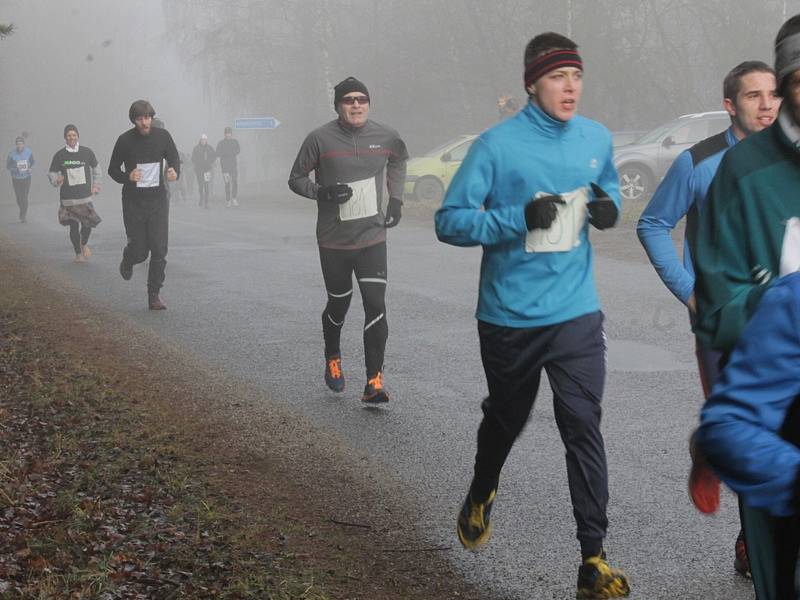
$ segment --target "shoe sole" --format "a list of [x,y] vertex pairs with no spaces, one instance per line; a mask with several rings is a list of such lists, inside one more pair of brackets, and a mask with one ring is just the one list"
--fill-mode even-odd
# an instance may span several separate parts
[[328,378],[326,376],[325,380],[326,386],[331,390],[337,393],[343,392],[345,388],[345,383],[343,380],[340,385],[333,382]]
[[492,524],[490,523],[488,527],[476,539],[472,540],[465,537],[460,526],[457,526],[457,533],[459,541],[465,549],[472,550],[476,550],[485,545],[488,541],[492,532]]
[[369,397],[362,397],[361,401],[366,404],[384,404],[389,402],[389,396],[385,392],[381,392]]
[[578,589],[576,593],[576,600],[604,600],[616,598],[622,598],[629,597],[630,593],[630,586],[626,578],[623,582],[619,581],[614,578],[610,578],[602,584],[604,586],[611,585],[616,583],[623,588],[617,591],[604,589],[598,590]]

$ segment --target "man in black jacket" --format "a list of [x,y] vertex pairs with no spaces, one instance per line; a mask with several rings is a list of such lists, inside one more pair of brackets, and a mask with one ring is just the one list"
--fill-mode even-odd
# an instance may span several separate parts
[[[128,241],[118,270],[125,281],[132,279],[133,265],[143,262],[150,256],[148,279],[148,304],[150,310],[165,310],[166,306],[158,294],[164,282],[168,237],[168,225],[169,203],[167,196],[165,181],[177,181],[180,171],[180,161],[175,143],[166,129],[153,127],[152,122],[156,112],[147,100],[136,100],[129,108],[129,118],[135,126],[118,137],[112,153],[108,171],[110,177],[122,185],[123,218]],[[167,167],[165,172],[163,166],[164,160]]]
[[194,147],[191,158],[197,179],[199,192],[199,206],[209,209],[209,205],[210,191],[213,165],[216,159],[216,154],[213,147],[208,142],[208,138],[206,134],[202,134],[198,144]]
[[218,142],[216,149],[216,154],[219,158],[221,170],[225,185],[226,201],[226,207],[238,207],[238,180],[237,157],[240,152],[240,146],[238,140],[233,138],[233,131],[231,127],[226,127],[224,131],[224,138]]

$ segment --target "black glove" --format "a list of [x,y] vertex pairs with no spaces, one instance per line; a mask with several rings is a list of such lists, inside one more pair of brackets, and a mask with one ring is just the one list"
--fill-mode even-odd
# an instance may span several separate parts
[[347,184],[335,184],[333,185],[321,187],[318,191],[318,199],[321,201],[333,202],[339,204],[344,204],[352,197],[353,191]]
[[557,204],[566,204],[564,200],[558,195],[551,195],[531,200],[525,207],[525,220],[528,231],[535,229],[546,229],[551,226],[557,215]]
[[616,204],[610,199],[605,191],[595,183],[590,183],[595,199],[587,204],[590,223],[599,230],[603,230],[615,226],[618,215],[618,210]]
[[396,226],[399,222],[401,218],[401,208],[403,204],[402,200],[395,198],[390,198],[387,207],[385,221],[384,223],[385,227],[390,228]]

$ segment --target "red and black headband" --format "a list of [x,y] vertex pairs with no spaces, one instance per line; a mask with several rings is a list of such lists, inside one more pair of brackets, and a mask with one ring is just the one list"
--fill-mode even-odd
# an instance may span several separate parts
[[542,76],[554,70],[566,67],[572,67],[583,70],[583,64],[577,50],[558,49],[547,53],[537,57],[526,67],[524,80],[526,89]]

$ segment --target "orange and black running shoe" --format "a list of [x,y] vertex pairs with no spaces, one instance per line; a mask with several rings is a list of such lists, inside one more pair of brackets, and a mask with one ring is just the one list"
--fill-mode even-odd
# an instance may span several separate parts
[[345,385],[345,380],[342,369],[340,356],[335,356],[326,360],[325,377],[325,382],[328,387],[335,392],[343,392]]
[[382,373],[379,371],[375,376],[369,379],[365,387],[362,398],[362,402],[370,404],[374,404],[385,403],[389,401],[389,396],[384,387]]

